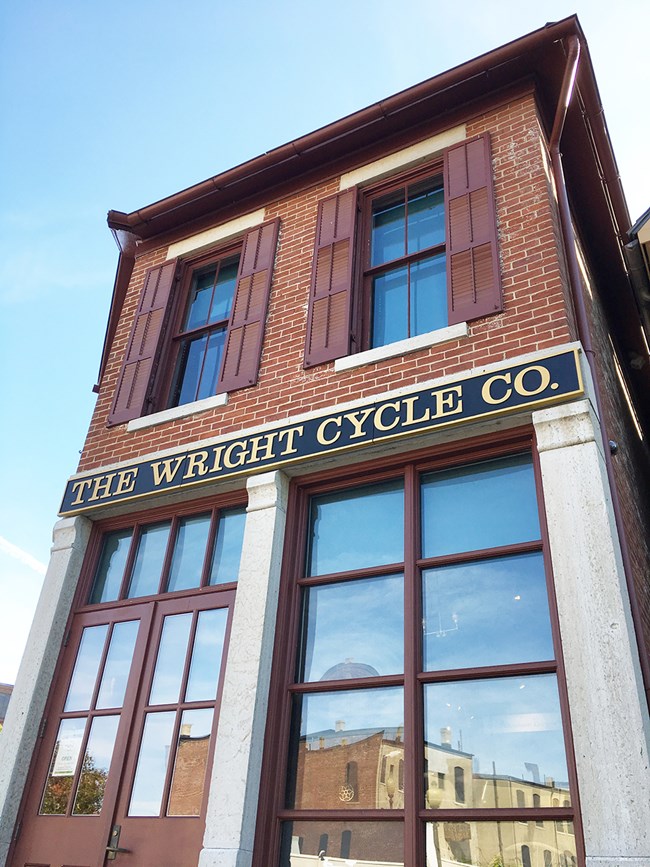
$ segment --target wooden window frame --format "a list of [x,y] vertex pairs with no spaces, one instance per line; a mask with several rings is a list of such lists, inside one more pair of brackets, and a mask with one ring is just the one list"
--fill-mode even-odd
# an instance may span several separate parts
[[[231,325],[234,306],[234,298],[228,318],[217,322],[204,325],[188,331],[182,331],[183,320],[187,312],[190,294],[194,277],[198,272],[220,264],[225,260],[236,257],[241,261],[242,244],[241,240],[197,257],[185,260],[181,263],[177,294],[171,316],[171,332],[163,351],[164,355],[161,367],[163,374],[160,382],[155,388],[154,411],[186,405],[193,401],[187,401],[182,404],[172,402],[173,391],[178,384],[180,353],[184,340],[210,333],[219,329],[225,329],[226,343]],[[221,357],[217,374],[217,384],[224,364],[225,346]],[[214,394],[220,393],[218,384]]]
[[[261,779],[269,782],[261,787],[252,867],[268,867],[279,863],[282,824],[295,821],[368,822],[403,820],[404,824],[404,865],[414,867],[425,862],[425,823],[430,822],[573,822],[578,866],[583,867],[585,860],[579,793],[558,616],[550,558],[540,467],[532,428],[522,428],[440,446],[436,452],[427,449],[348,468],[326,471],[292,482],[285,544],[268,716],[265,743],[274,747],[265,751]],[[540,540],[425,559],[406,549],[405,562],[306,578],[304,574],[311,497],[405,477],[405,541],[413,537],[419,523],[419,480],[424,473],[476,464],[486,460],[510,457],[526,453],[532,457],[540,525]],[[557,681],[569,786],[572,799],[572,807],[428,808],[421,784],[424,771],[423,686],[428,683],[482,679],[535,674],[555,674]],[[405,580],[408,573],[418,576],[424,568],[529,551],[541,551],[544,561],[554,659],[438,672],[419,670],[417,663],[417,625],[421,620],[421,600],[416,581]],[[286,788],[276,782],[288,778],[292,696],[328,691],[378,688],[382,686],[404,686],[405,767],[404,809],[299,809],[285,807]],[[297,673],[302,588],[374,575],[396,574],[403,571],[405,578],[404,610],[413,612],[405,624],[405,647],[415,648],[410,664],[405,655],[404,675],[383,675],[339,681],[297,682]]]
[[372,332],[373,296],[372,286],[374,278],[393,269],[406,266],[446,252],[446,239],[441,243],[413,253],[406,253],[401,257],[373,266],[371,262],[372,227],[373,206],[377,199],[403,189],[406,193],[408,186],[429,180],[439,179],[444,193],[443,162],[441,158],[422,167],[412,169],[361,191],[361,223],[358,235],[361,241],[357,245],[358,250],[357,283],[360,288],[356,301],[359,320],[359,351],[373,348],[371,340]]

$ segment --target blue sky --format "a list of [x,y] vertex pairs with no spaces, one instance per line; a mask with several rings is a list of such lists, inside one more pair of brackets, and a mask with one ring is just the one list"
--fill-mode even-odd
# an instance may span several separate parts
[[577,12],[587,37],[633,220],[650,205],[650,181],[644,167],[650,120],[645,104],[650,76],[646,42],[650,17],[645,0],[549,2],[441,3],[434,0],[331,0],[326,4],[293,0],[224,2],[220,0],[111,0],[24,0],[0,4],[0,373],[4,403],[0,433],[0,682],[13,682],[49,556],[51,533],[66,479],[75,470],[94,404],[93,395],[118,253],[104,218],[108,209],[135,210],[555,20]]

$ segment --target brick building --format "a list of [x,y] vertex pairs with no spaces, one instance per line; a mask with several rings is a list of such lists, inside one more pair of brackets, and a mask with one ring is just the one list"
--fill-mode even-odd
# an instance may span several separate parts
[[106,861],[175,867],[305,867],[318,864],[537,867],[650,863],[649,676],[648,435],[650,431],[647,276],[630,263],[629,220],[585,39],[575,17],[546,27],[133,214],[111,211],[108,219],[121,250],[98,382],[96,407],[77,472],[67,484],[44,590],[0,743],[0,864],[103,865]]

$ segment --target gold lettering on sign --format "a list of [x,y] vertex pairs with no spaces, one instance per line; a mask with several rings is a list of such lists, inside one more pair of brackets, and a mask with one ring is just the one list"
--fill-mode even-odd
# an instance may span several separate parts
[[302,436],[304,432],[304,428],[303,424],[298,426],[282,430],[278,435],[278,440],[282,442],[282,438],[286,438],[286,446],[284,450],[280,452],[280,456],[296,453],[298,450],[294,445],[295,435]]
[[134,490],[138,473],[138,467],[120,471],[117,475],[118,481],[114,494],[118,496],[123,494],[130,493]]
[[186,479],[192,478],[196,475],[202,476],[208,473],[208,467],[205,465],[208,458],[208,452],[203,450],[196,452],[189,453],[187,467],[183,478]]
[[181,455],[176,457],[154,462],[151,464],[155,487],[159,486],[162,482],[167,482],[171,483],[174,479],[183,461],[185,456]]
[[415,416],[414,404],[420,399],[420,395],[415,395],[415,396],[404,398],[403,402],[406,407],[406,412],[404,422],[404,426],[409,426],[430,420],[430,410],[426,409],[424,413],[421,417],[417,418]]
[[99,476],[93,480],[93,485],[94,485],[92,494],[87,501],[91,502],[111,496],[111,484],[117,473],[111,473],[105,476]]
[[350,440],[359,438],[364,436],[363,426],[373,411],[373,407],[371,407],[366,409],[344,414],[344,418],[349,420],[353,426],[354,432],[349,438]]
[[[340,429],[342,420],[340,416],[336,416],[325,419],[318,427],[316,437],[319,444],[326,446],[334,443],[341,437],[341,431]],[[326,437],[326,430],[329,425],[333,425],[339,429],[329,438]]]
[[72,486],[72,493],[77,495],[75,499],[71,503],[71,507],[82,503],[84,495],[86,488],[90,486],[92,479],[84,479],[73,483]]
[[246,447],[246,440],[232,442],[226,449],[224,455],[224,466],[227,468],[233,469],[243,465],[245,462],[248,455],[248,450]]
[[462,386],[460,385],[432,392],[435,403],[435,410],[433,418],[437,418],[462,413],[463,409],[462,394]]
[[[549,372],[546,368],[539,365],[531,365],[518,373],[514,380],[514,387],[516,392],[521,395],[529,397],[537,395],[546,389],[550,382],[551,377]],[[526,389],[524,385],[524,378],[531,370],[540,374],[540,382],[537,388],[530,389]]]
[[264,460],[271,460],[274,456],[273,447],[275,438],[278,436],[277,432],[272,433],[259,436],[251,437],[250,441],[251,445],[250,450],[250,463],[255,463]]
[[494,383],[500,381],[505,383],[509,386],[512,379],[511,373],[495,375],[486,380],[482,388],[481,394],[483,399],[486,403],[494,405],[502,403],[508,400],[512,393],[512,387],[506,388],[502,397],[494,397],[492,393],[492,387]]
[[[381,405],[375,410],[374,424],[377,429],[383,431],[388,431],[394,429],[399,423],[399,416],[400,404],[398,400],[394,402],[389,402]],[[395,413],[392,423],[385,423],[383,418],[384,412],[388,409],[392,409]]]

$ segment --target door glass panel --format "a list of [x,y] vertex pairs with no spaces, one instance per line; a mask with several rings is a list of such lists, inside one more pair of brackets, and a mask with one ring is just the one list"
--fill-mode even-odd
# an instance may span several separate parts
[[162,568],[166,551],[171,521],[160,523],[141,528],[136,558],[129,586],[128,599],[158,593]]
[[119,715],[94,717],[86,747],[73,810],[73,815],[96,815],[100,813],[104,797],[104,793],[120,718]]
[[500,546],[539,539],[540,531],[533,468],[530,456],[523,455],[430,474],[423,477],[422,490],[422,548],[424,558]]
[[89,604],[101,603],[116,600],[119,595],[132,537],[132,527],[124,530],[117,531],[107,534],[104,541],[101,557],[93,583]]
[[425,685],[425,789],[429,790],[432,778],[445,774],[445,787],[437,807],[517,808],[513,780],[531,787],[548,782],[568,798],[568,778],[556,676],[552,674],[430,684]]
[[158,816],[160,812],[176,713],[172,711],[158,713],[150,713],[146,715],[143,737],[140,748],[128,814],[130,816]]
[[[283,823],[282,832],[282,852],[280,863],[289,867],[306,867],[310,865],[321,865],[325,867],[391,867],[404,867],[404,826],[402,821],[376,822],[345,822],[323,819],[314,821],[298,821]],[[427,861],[427,867],[436,867],[441,862]]]
[[84,628],[64,709],[65,711],[88,710],[91,704],[108,629],[108,624]]
[[149,702],[152,705],[178,703],[181,685],[184,670],[192,618],[191,613],[165,616]]
[[174,762],[174,768],[167,815],[174,816],[200,816],[206,773],[213,714],[212,708],[183,711]]
[[310,543],[307,575],[320,575],[403,561],[404,532],[403,485],[401,479],[312,498],[311,502]]
[[403,583],[403,575],[341,582],[305,589],[303,621],[306,625],[302,665],[304,672],[300,679],[306,681],[342,679],[400,673],[404,671],[403,654]]
[[209,583],[211,585],[223,584],[237,581],[240,564],[246,518],[246,508],[239,508],[220,512],[218,528]]
[[545,575],[542,553],[536,553],[496,558],[426,570],[423,574],[424,641],[425,670],[454,669],[554,659]]
[[65,815],[70,798],[73,782],[85,729],[86,718],[62,720],[59,727],[40,809],[40,814],[47,815]]
[[220,672],[227,616],[227,608],[204,611],[199,612],[185,701],[212,701],[216,698],[218,681]]
[[[404,805],[403,793],[398,790],[400,760],[404,759],[404,725],[403,692],[401,687],[384,688],[312,694],[296,697],[294,739],[299,729],[298,749],[292,749],[295,765],[292,775],[294,791],[287,806],[299,809],[339,809],[346,807],[373,809],[402,809]],[[355,778],[350,766],[357,764],[356,772],[357,786],[350,782]],[[382,780],[381,767],[386,757],[386,769]]]
[[96,705],[97,709],[112,708],[118,708],[122,706],[139,626],[139,620],[116,623],[113,630]]
[[167,589],[171,592],[200,586],[211,516],[208,514],[179,519]]

